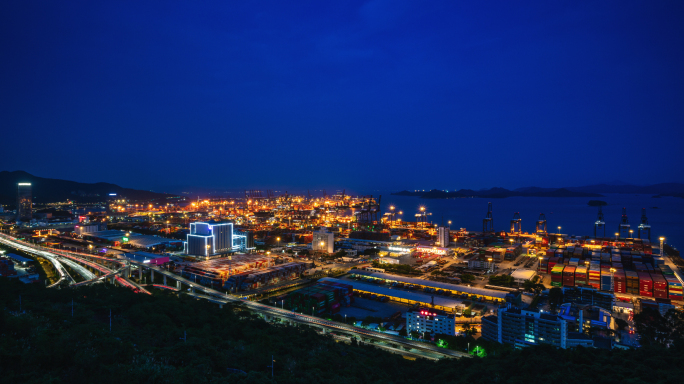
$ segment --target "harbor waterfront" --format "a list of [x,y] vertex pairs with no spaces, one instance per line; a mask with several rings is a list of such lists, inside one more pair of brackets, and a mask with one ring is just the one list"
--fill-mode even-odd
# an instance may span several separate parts
[[[510,222],[515,212],[520,212],[523,232],[534,232],[536,221],[540,213],[544,213],[548,222],[549,232],[557,232],[557,227],[561,225],[561,233],[579,236],[593,236],[593,226],[597,216],[598,208],[587,205],[592,198],[514,197],[495,199],[480,198],[422,199],[417,197],[393,195],[389,192],[371,191],[376,195],[382,195],[382,212],[388,212],[390,206],[396,206],[395,211],[403,211],[403,216],[396,217],[408,221],[415,221],[415,214],[419,212],[421,205],[433,215],[428,218],[435,225],[452,221],[451,230],[458,230],[461,226],[470,231],[482,231],[482,220],[487,212],[487,202],[493,202],[494,230],[509,230]],[[599,200],[607,201],[608,205],[602,207],[606,223],[606,236],[611,236],[617,231],[621,217],[622,207],[626,208],[631,226],[635,230],[640,221],[642,208],[646,208],[648,219],[652,229],[652,241],[657,242],[658,237],[664,236],[667,243],[679,249],[684,243],[684,199],[675,197],[654,198],[650,195],[605,194]]]

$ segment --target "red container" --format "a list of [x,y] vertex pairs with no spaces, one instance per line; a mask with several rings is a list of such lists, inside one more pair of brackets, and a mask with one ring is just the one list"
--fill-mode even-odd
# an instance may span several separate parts
[[649,291],[639,291],[639,294],[642,296],[653,297],[653,292]]
[[655,289],[653,292],[655,298],[666,299],[668,298],[668,292],[665,290],[661,290]]
[[618,271],[614,273],[614,292],[619,293],[626,293],[627,286],[626,283],[626,277],[624,272],[622,271]]
[[651,274],[651,278],[653,282],[653,286],[654,290],[667,290],[668,283],[666,279],[660,274],[655,272]]
[[653,290],[653,281],[650,275],[646,272],[637,272],[637,274],[639,278],[639,290],[641,291],[645,291],[652,292]]

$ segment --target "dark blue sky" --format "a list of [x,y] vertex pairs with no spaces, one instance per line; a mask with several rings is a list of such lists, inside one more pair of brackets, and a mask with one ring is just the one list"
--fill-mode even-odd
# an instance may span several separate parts
[[684,1],[601,1],[479,2],[324,1],[300,2],[202,2],[101,0],[76,2],[44,1],[3,1],[0,5],[0,123],[2,127],[2,169],[27,171],[40,176],[89,182],[108,181],[131,187],[159,189],[179,185],[279,188],[463,188],[541,186],[572,186],[616,180],[641,184],[684,180],[680,165],[684,164]]

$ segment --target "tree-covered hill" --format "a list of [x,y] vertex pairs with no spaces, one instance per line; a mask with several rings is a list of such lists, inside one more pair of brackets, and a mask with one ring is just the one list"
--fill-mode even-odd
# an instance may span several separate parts
[[[679,382],[682,376],[681,360],[684,354],[680,346],[668,349],[651,347],[635,351],[609,351],[586,349],[567,351],[546,347],[537,347],[518,351],[502,350],[485,358],[433,361],[421,360],[412,361],[367,345],[349,345],[336,342],[305,327],[298,328],[269,324],[239,307],[225,307],[161,292],[151,297],[104,285],[76,289],[50,290],[34,285],[28,286],[0,278],[0,382],[15,383],[363,383],[573,383],[584,382],[599,383]],[[269,366],[272,354],[275,360],[273,380]],[[113,318],[110,332],[110,309]]]

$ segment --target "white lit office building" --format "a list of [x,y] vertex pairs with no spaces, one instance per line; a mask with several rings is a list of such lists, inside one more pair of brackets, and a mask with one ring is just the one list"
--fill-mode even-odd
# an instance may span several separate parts
[[187,240],[185,244],[185,253],[190,256],[203,257],[207,258],[239,251],[245,251],[246,247],[245,235],[233,234],[233,223],[227,223],[213,224],[207,223],[198,222],[190,224],[190,232],[187,236]]
[[455,318],[453,314],[448,314],[445,312],[440,310],[429,308],[413,308],[406,312],[407,330],[408,333],[415,331],[422,334],[426,332],[433,335],[440,334],[455,336]]

